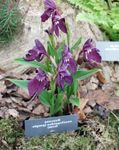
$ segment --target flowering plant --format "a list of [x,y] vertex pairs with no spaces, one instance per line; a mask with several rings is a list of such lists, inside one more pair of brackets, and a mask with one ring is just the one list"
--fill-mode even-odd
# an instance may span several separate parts
[[[48,20],[49,19],[51,19],[52,25],[46,32],[48,35],[49,39],[47,43],[47,48],[43,46],[43,45],[37,38],[35,41],[35,46],[27,52],[26,57],[17,59],[17,62],[21,64],[26,64],[36,68],[36,75],[33,79],[27,80],[20,80],[10,79],[10,82],[11,81],[22,88],[27,89],[28,89],[29,95],[32,97],[38,96],[39,99],[41,103],[49,107],[50,113],[52,115],[54,115],[65,112],[65,108],[69,106],[75,107],[75,106],[79,107],[80,105],[80,98],[78,95],[78,80],[82,80],[99,71],[99,69],[95,69],[101,61],[101,58],[98,52],[92,39],[87,40],[78,56],[78,61],[74,58],[73,51],[78,48],[80,43],[81,43],[81,38],[78,39],[74,45],[70,48],[69,45],[69,40],[68,27],[60,11],[57,7],[54,0],[44,0],[45,10],[41,17],[41,21],[44,22]],[[83,62],[87,62],[92,68],[91,70],[81,70],[77,62],[83,58]],[[57,44],[56,37],[56,36],[59,37],[61,31],[65,34],[67,38],[67,42],[63,41],[61,44]]]

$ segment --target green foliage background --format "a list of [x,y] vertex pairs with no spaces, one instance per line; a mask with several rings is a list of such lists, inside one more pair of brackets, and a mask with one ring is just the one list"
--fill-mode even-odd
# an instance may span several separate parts
[[0,0],[0,43],[7,43],[12,40],[15,34],[18,30],[18,26],[19,28],[21,24],[21,15],[19,11],[18,4],[19,6],[19,2],[14,0]]
[[119,6],[119,2],[115,3],[112,3],[111,7],[106,0],[66,0],[69,2],[75,6],[75,7],[80,9],[81,10],[77,16],[76,19],[77,21],[81,20],[82,21],[86,21],[90,23],[96,23],[101,29],[103,31],[107,34],[110,40],[119,41]]

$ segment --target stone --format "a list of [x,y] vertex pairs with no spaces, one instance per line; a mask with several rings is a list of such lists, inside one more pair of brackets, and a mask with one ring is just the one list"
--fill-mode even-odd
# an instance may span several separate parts
[[84,109],[84,113],[88,114],[94,111],[89,107],[87,107]]
[[112,81],[111,80],[111,79],[113,72],[112,68],[108,66],[105,66],[101,69],[103,69],[103,72],[105,77],[108,82]]
[[11,116],[15,118],[19,117],[19,112],[14,109],[8,109],[8,113],[10,117]]
[[[37,37],[42,43],[46,44],[47,38],[48,40],[47,34],[43,31],[48,28],[50,24],[50,20],[46,23],[42,24],[40,21],[40,17],[44,10],[43,1],[39,1],[35,0],[31,2],[31,1],[22,0],[18,3],[20,3],[20,10],[24,17],[25,14],[24,21],[24,27],[20,33],[16,37],[14,41],[8,45],[0,48],[0,56],[2,56],[0,59],[0,68],[8,72],[12,72],[19,73],[25,72],[23,71],[26,70],[27,66],[18,64],[14,61],[16,58],[23,57],[28,50],[34,46],[34,41]],[[91,24],[84,22],[76,22],[76,12],[75,8],[71,7],[71,5],[63,1],[60,5],[60,7],[64,13],[71,29],[71,35],[72,33],[71,41],[71,45],[81,36],[83,40],[83,43],[86,39],[91,38],[92,38],[96,40],[103,40],[103,35],[97,26],[93,24]],[[65,35],[62,32],[63,38],[63,40]]]
[[41,105],[39,105],[31,112],[36,115],[44,114],[46,111],[44,106],[40,104]]
[[96,103],[94,100],[90,100],[89,102],[88,100],[88,105],[92,107],[92,108],[95,107]]
[[89,81],[86,85],[87,90],[94,90],[98,88],[99,80],[97,78],[93,77],[91,77],[90,82]]

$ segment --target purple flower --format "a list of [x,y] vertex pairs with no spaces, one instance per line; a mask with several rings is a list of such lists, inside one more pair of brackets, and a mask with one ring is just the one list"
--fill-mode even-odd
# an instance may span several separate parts
[[41,17],[41,21],[44,22],[49,19],[54,11],[55,11],[56,7],[54,0],[44,0],[45,10]]
[[49,84],[47,75],[43,72],[45,71],[39,70],[37,70],[37,74],[33,79],[28,82],[28,88],[29,94],[30,96],[34,96],[36,93],[38,95],[39,94],[44,90],[47,88],[48,88],[48,84]]
[[94,41],[92,39],[88,39],[85,43],[82,50],[79,55],[80,56],[83,52],[83,57],[86,61],[90,63],[90,65],[94,66],[95,65],[98,63],[101,63],[101,57],[99,53],[99,51],[96,47]]
[[61,18],[60,13],[59,15],[58,11],[55,11],[52,16],[52,26],[51,30],[52,34],[54,31],[56,35],[59,36],[59,29],[63,32],[67,34],[67,30],[65,22],[65,18]]
[[66,29],[65,19],[61,17],[60,11],[58,9],[55,4],[54,0],[45,0],[44,3],[45,7],[45,11],[44,12],[41,16],[41,21],[43,22],[47,21],[51,16],[52,20],[52,28],[50,29],[51,33],[55,32],[56,35],[59,36],[59,28],[62,32],[67,33],[67,27]]
[[40,41],[36,39],[35,41],[35,45],[31,50],[30,49],[26,55],[26,57],[24,59],[28,61],[33,61],[34,60],[41,61],[46,54],[47,57],[47,53],[44,47]]
[[75,73],[77,68],[77,64],[73,57],[71,51],[70,53],[70,48],[69,47],[65,45],[62,59],[62,63],[66,66],[67,66],[68,69],[73,73]]
[[71,77],[69,70],[68,72],[67,67],[68,66],[60,66],[58,70],[58,76],[57,74],[56,82],[57,86],[63,89],[64,87],[65,82],[69,85],[71,85],[73,81],[72,75]]

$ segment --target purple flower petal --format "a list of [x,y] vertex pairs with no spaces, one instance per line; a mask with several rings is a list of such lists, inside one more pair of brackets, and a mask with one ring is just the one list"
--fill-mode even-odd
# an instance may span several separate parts
[[92,39],[88,39],[84,44],[83,49],[84,51],[88,49],[91,49],[95,47],[95,44],[93,40]]
[[96,47],[94,41],[92,39],[88,39],[84,44],[83,48],[79,55],[80,58],[80,55],[84,54],[83,55],[84,60],[90,63],[90,65],[94,66],[95,65],[97,64],[95,63],[101,63],[101,57],[99,53],[99,51]]
[[56,82],[57,86],[63,89],[64,87],[65,82],[69,85],[71,85],[73,81],[73,79],[69,72],[70,71],[68,71],[66,66],[59,66],[58,73],[58,77],[57,75]]
[[101,63],[101,56],[99,54],[97,49],[95,47],[94,50],[93,48],[91,52],[90,50],[88,54],[87,52],[87,58],[90,62],[94,63],[93,62]]
[[32,61],[36,59],[38,56],[39,55],[37,50],[34,48],[30,50],[29,50],[24,59],[28,61]]
[[67,33],[67,27],[66,29],[65,19],[63,17],[61,20],[60,18],[59,24],[59,28],[60,28],[62,32]]
[[28,87],[29,95],[32,96],[39,92],[41,89],[41,85],[36,78],[33,79],[28,82]]
[[73,81],[73,78],[70,76],[65,76],[64,79],[67,84],[71,85]]
[[74,59],[70,59],[69,71],[70,69],[72,73],[76,73],[77,68],[77,64],[75,60]]
[[77,68],[77,64],[72,55],[68,46],[65,45],[63,55],[62,62],[65,66],[66,64],[68,68],[72,73],[75,73]]
[[44,22],[48,20],[51,16],[54,11],[55,11],[56,7],[54,0],[45,0],[44,3],[45,7],[45,11],[44,12],[41,16],[41,21]]
[[41,42],[37,39],[35,41],[35,47],[34,45],[33,49],[29,50],[28,53],[27,53],[25,58],[24,59],[28,61],[33,61],[34,60],[41,61],[45,55],[46,57],[47,55],[47,53],[44,47]]
[[56,5],[54,1],[55,0],[46,0],[44,1],[45,9],[52,9],[52,10],[56,9]]
[[44,12],[41,16],[41,21],[43,22],[47,21],[50,17],[53,11],[53,10],[49,8],[50,9],[48,9],[45,11]]
[[38,49],[39,50],[43,52],[45,55],[46,51],[42,43],[37,39],[35,41],[36,46]]
[[28,87],[29,95],[32,96],[36,94],[38,95],[39,94],[45,89],[48,87],[48,78],[46,74],[41,70],[38,70],[37,73],[36,77],[29,81],[28,83]]

